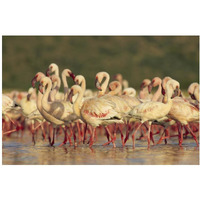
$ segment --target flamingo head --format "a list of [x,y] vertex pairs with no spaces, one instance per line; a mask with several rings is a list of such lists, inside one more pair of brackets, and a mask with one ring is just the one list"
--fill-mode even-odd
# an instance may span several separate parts
[[46,71],[46,76],[49,77],[51,73],[56,72],[54,71],[58,70],[58,65],[54,63],[51,63]]
[[84,78],[82,75],[77,75],[74,80],[74,81],[76,85],[80,85]]
[[140,86],[140,90],[141,90],[149,85],[151,82],[149,79],[144,79]]
[[32,80],[31,83],[33,88],[35,88],[36,81],[37,82],[38,82],[44,77],[46,76],[41,72],[38,72]]

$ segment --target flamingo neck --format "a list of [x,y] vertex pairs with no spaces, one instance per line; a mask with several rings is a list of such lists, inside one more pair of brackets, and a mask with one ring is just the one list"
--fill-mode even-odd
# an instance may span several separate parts
[[67,77],[68,77],[65,73],[65,71],[63,71],[62,76],[62,80],[64,88],[64,99],[66,100],[68,96],[69,92],[69,89],[67,81]]
[[152,99],[152,101],[158,101],[158,100],[161,95],[162,89],[161,82],[160,82],[157,90],[153,96]]
[[166,95],[164,97],[163,103],[167,104],[171,104],[172,106],[172,101],[171,96],[172,98],[173,91],[172,87],[170,85],[166,84]]
[[144,87],[141,91],[140,89],[139,98],[142,99],[146,99],[148,95],[148,87]]
[[85,78],[83,78],[81,84],[81,88],[83,92],[84,94],[86,90],[86,83]]
[[110,78],[109,74],[108,73],[104,73],[103,76],[104,77],[106,78],[104,82],[101,87],[101,91],[98,92],[98,96],[101,96],[105,94],[107,88]]
[[82,100],[83,96],[83,90],[81,89],[82,90],[78,90],[78,96],[74,103],[73,109],[75,114],[79,117],[81,117],[80,108],[80,104]]
[[52,86],[52,84],[50,80],[51,79],[49,79],[44,86],[44,89],[47,84],[47,88],[45,92],[44,90],[44,94],[42,100],[42,109],[43,107],[45,111],[46,109],[46,112],[50,111],[51,107],[50,108],[50,103],[48,101],[48,97],[49,97]]
[[57,75],[57,78],[55,82],[56,82],[55,86],[51,92],[50,93],[50,97],[51,101],[55,101],[56,98],[55,97],[60,88],[61,84],[61,81],[59,77]]
[[118,84],[116,88],[108,93],[110,95],[118,95],[116,94],[120,95],[122,93],[122,89],[121,85]]

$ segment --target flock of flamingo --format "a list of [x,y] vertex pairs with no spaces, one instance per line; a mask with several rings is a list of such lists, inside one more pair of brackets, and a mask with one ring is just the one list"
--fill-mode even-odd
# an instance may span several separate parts
[[[137,97],[135,88],[128,87],[128,81],[123,79],[122,75],[118,74],[114,76],[115,80],[109,83],[110,79],[110,75],[106,72],[100,72],[96,74],[95,80],[96,92],[86,89],[86,81],[83,75],[79,75],[75,76],[70,69],[64,69],[60,79],[59,72],[59,68],[55,63],[51,63],[47,69],[46,74],[39,72],[34,76],[31,82],[32,86],[27,92],[22,92],[14,91],[2,95],[2,122],[3,136],[26,129],[28,129],[32,135],[32,139],[35,145],[35,133],[41,130],[42,136],[44,140],[48,139],[50,147],[55,145],[56,136],[64,133],[64,138],[59,147],[68,143],[75,146],[82,143],[88,144],[90,148],[97,139],[98,134],[106,135],[104,146],[112,143],[114,148],[118,132],[121,136],[122,146],[125,146],[130,134],[132,136],[133,148],[135,148],[135,135],[139,132],[139,139],[146,139],[149,150],[151,144],[160,144],[163,140],[167,145],[167,141],[172,137],[177,137],[179,146],[182,146],[183,140],[189,133],[193,138],[199,147],[198,137],[199,129],[199,83],[191,83],[188,89],[189,97],[185,98],[181,91],[179,82],[169,77],[163,79],[156,77],[151,80],[147,79],[143,80],[140,87],[139,95]],[[72,78],[75,84],[70,88],[68,85],[67,78]],[[64,92],[60,92],[61,82],[61,78],[64,86]],[[155,142],[154,136],[160,134],[159,140]],[[152,88],[157,87],[156,93],[152,94]],[[38,93],[36,91],[36,83],[39,82]]]

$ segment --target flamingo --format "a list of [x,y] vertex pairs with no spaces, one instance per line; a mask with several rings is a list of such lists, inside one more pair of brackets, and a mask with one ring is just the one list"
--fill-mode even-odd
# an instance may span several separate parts
[[19,130],[19,128],[17,124],[11,119],[7,113],[12,110],[19,110],[20,108],[11,98],[3,94],[2,95],[2,113],[3,117],[8,118],[16,127],[16,129],[10,130],[3,133],[4,134],[6,134],[14,132]]
[[172,102],[171,98],[173,91],[179,89],[180,86],[178,82],[174,80],[171,80],[167,82],[166,87],[166,103],[156,102],[152,101],[148,102],[145,102],[137,106],[133,109],[131,110],[129,114],[131,118],[132,117],[135,118],[141,121],[140,125],[137,128],[132,135],[133,143],[133,148],[135,148],[135,145],[134,138],[137,131],[140,127],[141,125],[147,121],[149,125],[148,130],[147,141],[148,139],[148,150],[150,147],[150,137],[151,125],[153,121],[161,119],[165,117],[169,112],[172,106]]
[[199,145],[197,139],[195,135],[191,129],[189,125],[189,122],[198,122],[199,120],[199,109],[197,108],[193,105],[185,101],[175,99],[173,102],[173,105],[168,114],[169,117],[174,120],[178,123],[180,135],[179,140],[179,146],[182,146],[183,138],[183,128],[184,126],[193,137],[198,147],[199,147]]
[[[113,96],[118,93],[120,94],[121,92],[121,85],[118,81],[114,81],[110,86],[110,90],[111,88],[111,87],[115,86],[115,90],[111,91],[106,95],[104,95],[110,78],[109,74],[106,72],[98,72],[96,76],[96,81],[95,81],[97,89],[99,89],[101,94],[101,98],[107,99],[115,103],[116,107],[115,106],[115,111],[118,112],[121,117],[125,121],[126,121],[126,117],[125,116],[132,108],[128,101],[124,100],[127,96],[124,98],[119,97],[121,96]],[[114,124],[114,141],[116,138],[116,134],[117,128],[118,130],[117,124]],[[122,145],[124,145],[123,139],[122,126],[120,128],[121,135]],[[104,76],[106,77],[106,79],[102,85],[103,86],[100,86]],[[110,143],[112,141],[108,141],[105,145]],[[119,87],[116,87],[117,86]],[[131,102],[132,104],[132,101]]]
[[[77,117],[73,112],[72,104],[68,101],[57,101],[49,102],[48,99],[49,94],[51,90],[52,84],[52,83],[50,79],[51,78],[45,77],[40,81],[39,89],[41,93],[45,93],[44,94],[42,100],[42,108],[49,114],[55,118],[63,122],[62,123],[62,125],[66,125],[72,123],[75,119],[76,121]],[[54,122],[53,126],[54,125],[53,143],[54,145],[55,130],[56,126],[61,124],[55,124]],[[44,91],[44,89],[47,85],[47,88],[45,92]],[[75,146],[77,145],[76,140],[74,144]],[[75,136],[75,132],[74,135],[74,139],[76,139]],[[66,140],[65,141],[66,143]]]
[[[42,105],[43,93],[42,94],[40,90],[38,91],[37,102],[37,107],[39,111],[46,121],[50,122],[51,123],[52,123],[54,130],[54,131],[53,135],[55,135],[55,133],[57,126],[64,125],[64,122],[58,119],[51,115],[43,109]],[[42,72],[38,72],[32,80],[31,83],[32,83],[32,87],[36,88],[35,87],[36,82],[40,82],[44,77],[46,77]],[[54,137],[52,142],[50,136],[49,138],[49,142],[52,147],[54,143]],[[71,140],[70,143],[71,145]]]
[[[123,104],[122,101],[114,102],[117,104],[122,104],[120,105],[128,104],[129,106],[124,108],[126,108],[125,111],[123,107],[119,107],[122,109],[118,109],[118,112],[123,113],[124,111],[125,115],[123,116],[124,118],[125,123],[127,123],[126,136],[127,140],[126,138],[125,143],[124,142],[123,137],[122,126],[120,123],[119,128],[121,135],[122,145],[124,146],[126,142],[127,141],[130,130],[129,120],[125,117],[126,114],[132,109],[136,106],[140,104],[141,102],[137,98],[129,96],[130,95],[120,95],[119,97],[123,100]],[[122,87],[119,81],[114,81],[109,84],[109,88],[110,92],[107,94],[112,95],[120,94],[120,92]],[[130,89],[129,90],[130,92]]]
[[[114,103],[107,99],[94,97],[95,98],[91,98],[84,101],[81,108],[80,109],[80,104],[82,100],[83,96],[83,92],[84,92],[80,86],[76,85],[73,85],[71,89],[69,96],[69,97],[72,102],[72,96],[76,94],[78,94],[78,96],[76,100],[73,105],[74,112],[81,120],[90,125],[93,127],[92,134],[89,146],[92,147],[94,141],[94,137],[95,133],[97,127],[101,125],[106,126],[108,125],[114,123],[123,123],[121,117],[118,112],[114,111],[116,106]],[[113,146],[113,147],[117,147],[116,146],[110,133],[110,132],[107,127],[106,128],[106,129],[112,140]]]

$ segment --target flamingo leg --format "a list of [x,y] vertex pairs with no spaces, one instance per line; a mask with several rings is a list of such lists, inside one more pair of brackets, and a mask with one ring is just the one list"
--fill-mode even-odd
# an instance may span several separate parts
[[84,135],[83,144],[85,144],[85,142],[87,139],[87,122],[85,125],[84,131]]
[[34,130],[34,126],[33,122],[31,122],[31,126],[32,140],[32,141],[35,146],[36,141],[35,143],[35,135]]
[[53,139],[51,143],[51,146],[53,146],[55,142],[55,137],[57,130],[57,128],[53,128]]
[[119,130],[121,135],[122,146],[124,146],[124,142],[123,129],[121,124],[119,124],[118,127]]
[[3,132],[3,135],[9,134],[17,131],[17,129],[13,129],[15,130],[11,130],[9,131]]
[[69,140],[70,146],[72,146],[72,143],[71,138],[73,134],[73,129],[71,123],[69,127],[70,133],[70,134],[68,138]]
[[[167,144],[167,140],[166,139],[170,138],[170,133],[169,135],[168,127],[164,129],[163,133],[162,133],[160,138],[157,143],[158,144],[160,144],[161,143],[164,138],[165,140],[165,144]],[[164,136],[165,133],[165,138]]]
[[43,122],[41,123],[42,135],[44,140],[46,140],[46,134],[44,129]]
[[126,130],[126,136],[124,140],[124,145],[123,145],[124,147],[129,137],[130,130],[131,128],[129,123],[127,123]]
[[78,122],[76,122],[76,124],[78,131],[78,135],[79,145],[82,140],[81,136],[80,123]]
[[96,128],[92,128],[92,133],[89,145],[90,149],[91,148],[94,142],[94,137]]
[[148,144],[148,149],[150,149],[150,140],[151,142],[150,138],[151,126],[152,122],[149,122],[148,132],[147,136]]
[[67,131],[67,127],[65,127],[65,130],[63,127],[64,134],[65,132],[64,137],[64,141],[58,146],[60,147],[67,143],[68,134]]
[[6,117],[8,117],[9,120],[16,126],[18,125],[6,114],[5,113]]
[[133,149],[135,149],[135,135],[136,133],[139,129],[143,123],[140,123],[139,125],[135,130],[132,135]]
[[[106,126],[105,128],[107,131],[111,139],[112,140],[108,142],[110,143],[111,141],[113,144],[114,149],[116,146],[111,133],[108,127]],[[103,144],[103,146],[107,145],[105,144],[107,143]]]
[[179,128],[178,131],[179,129],[179,137],[178,135],[179,139],[179,146],[182,147],[183,137],[183,127],[181,123],[178,124]]
[[199,146],[199,144],[195,135],[191,129],[188,123],[187,125],[184,126],[189,130],[195,141],[197,145],[198,148]]

